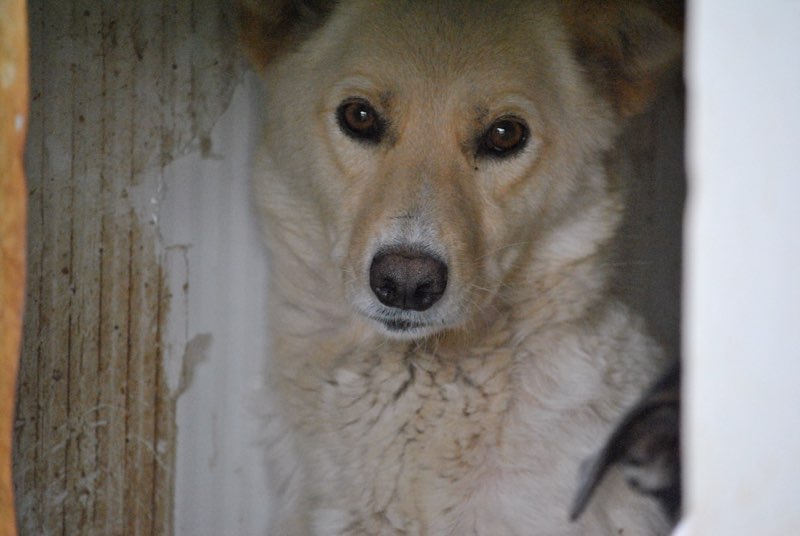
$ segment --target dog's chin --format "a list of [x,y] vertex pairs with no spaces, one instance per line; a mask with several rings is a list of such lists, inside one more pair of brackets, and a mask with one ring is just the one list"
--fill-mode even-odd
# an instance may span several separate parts
[[356,295],[348,300],[355,314],[381,335],[389,339],[410,341],[424,339],[458,327],[461,322],[461,316],[455,313],[453,306],[448,303],[436,304],[432,309],[425,311],[402,310],[387,307],[379,303],[370,296]]
[[449,325],[438,318],[432,318],[427,315],[420,315],[404,313],[399,314],[389,313],[385,311],[367,311],[356,309],[358,314],[381,335],[393,340],[417,340],[432,336],[448,329]]
[[369,322],[377,329],[377,331],[388,338],[398,340],[416,340],[428,337],[444,330],[444,326],[432,324],[405,319],[383,318],[368,317]]

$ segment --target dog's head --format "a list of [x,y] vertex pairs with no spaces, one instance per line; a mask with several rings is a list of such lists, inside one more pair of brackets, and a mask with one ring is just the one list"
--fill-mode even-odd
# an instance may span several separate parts
[[[633,2],[435,1],[384,0],[244,2],[240,7],[241,34],[254,63],[265,70],[269,109],[266,141],[269,149],[270,182],[279,183],[282,194],[265,203],[277,218],[319,228],[329,251],[318,252],[320,260],[338,269],[349,305],[385,333],[401,338],[415,338],[462,326],[491,307],[503,289],[522,279],[534,287],[538,274],[551,272],[592,254],[614,232],[619,204],[602,168],[603,154],[610,148],[623,118],[642,109],[652,95],[656,79],[676,56],[677,36],[653,12]],[[281,203],[293,206],[294,214],[277,206]]]

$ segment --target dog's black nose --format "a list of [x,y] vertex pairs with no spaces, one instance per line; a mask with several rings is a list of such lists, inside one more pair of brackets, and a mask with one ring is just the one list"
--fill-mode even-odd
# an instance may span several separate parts
[[441,298],[447,285],[447,265],[439,259],[422,252],[401,248],[378,253],[373,259],[370,269],[370,286],[380,302],[387,306],[407,310],[423,311],[429,308]]

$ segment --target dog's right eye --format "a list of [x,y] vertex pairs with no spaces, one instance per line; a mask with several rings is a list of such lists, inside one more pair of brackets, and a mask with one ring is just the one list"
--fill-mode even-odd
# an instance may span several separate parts
[[340,129],[348,136],[355,139],[372,143],[377,143],[381,140],[384,130],[385,125],[383,120],[375,109],[366,101],[362,99],[350,99],[342,103],[337,110],[337,117]]
[[529,134],[528,128],[524,121],[513,116],[511,117],[504,117],[497,120],[483,133],[478,143],[478,151],[479,155],[500,158],[504,158],[512,155],[518,152],[524,148],[527,142]]

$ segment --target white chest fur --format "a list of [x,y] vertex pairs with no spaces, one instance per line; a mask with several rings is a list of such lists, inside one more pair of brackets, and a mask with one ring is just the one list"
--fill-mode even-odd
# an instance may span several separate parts
[[311,422],[297,423],[303,433],[306,500],[314,505],[311,523],[317,536],[380,534],[448,535],[473,534],[568,535],[591,534],[603,526],[601,534],[660,534],[666,531],[656,505],[632,495],[615,475],[605,483],[603,496],[578,525],[568,522],[567,512],[581,460],[596,448],[624,407],[641,392],[651,376],[640,361],[654,350],[623,308],[610,308],[594,328],[568,326],[512,344],[511,332],[500,330],[482,344],[458,355],[428,350],[415,345],[349,349],[328,371],[318,371],[319,394]]

